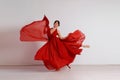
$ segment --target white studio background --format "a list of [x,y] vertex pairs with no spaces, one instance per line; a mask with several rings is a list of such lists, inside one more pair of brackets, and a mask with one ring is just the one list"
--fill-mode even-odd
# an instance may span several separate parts
[[91,47],[88,49],[83,49],[82,55],[78,55],[75,60],[72,64],[85,65],[98,65],[105,64],[103,65],[112,64],[120,64],[120,12],[120,0],[0,0],[0,65],[32,65],[41,64],[41,62],[39,61],[34,61],[34,56],[36,52],[44,43],[38,42],[21,42],[19,39],[19,32],[22,27],[27,24],[31,23],[31,22],[36,20],[40,20],[43,18],[44,14],[49,18],[50,22],[50,26],[52,27],[54,20],[59,19],[61,22],[60,30],[62,35],[65,36],[70,32],[75,31],[73,30],[79,29],[83,32],[84,32],[86,36],[86,41],[85,39],[84,44],[89,44]]

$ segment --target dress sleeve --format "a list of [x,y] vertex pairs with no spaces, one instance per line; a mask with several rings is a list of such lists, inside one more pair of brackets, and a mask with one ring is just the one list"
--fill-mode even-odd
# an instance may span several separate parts
[[23,26],[23,27],[20,31],[20,40],[23,41],[47,41],[48,39],[48,38],[47,34],[50,27],[49,26],[49,21],[47,17],[45,15],[44,18],[42,20],[36,21],[33,22],[27,25]]

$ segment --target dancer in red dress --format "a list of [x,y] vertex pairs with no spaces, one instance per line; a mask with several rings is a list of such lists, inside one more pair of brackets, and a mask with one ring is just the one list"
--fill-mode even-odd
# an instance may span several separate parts
[[23,41],[47,41],[37,52],[34,58],[36,60],[41,60],[45,63],[44,64],[47,68],[47,69],[51,70],[56,69],[54,70],[59,70],[61,68],[65,66],[68,66],[70,68],[69,64],[73,62],[75,58],[76,55],[80,55],[82,51],[81,47],[87,47],[88,49],[89,45],[82,45],[83,42],[85,38],[85,35],[79,30],[74,31],[73,33],[69,33],[68,36],[64,37],[62,37],[59,30],[58,29],[59,25],[60,27],[60,23],[57,19],[54,23],[54,24],[53,28],[50,28],[49,25],[49,21],[47,17],[45,15],[43,19],[39,21],[35,21],[27,25],[26,25],[21,29],[20,34],[20,40]]

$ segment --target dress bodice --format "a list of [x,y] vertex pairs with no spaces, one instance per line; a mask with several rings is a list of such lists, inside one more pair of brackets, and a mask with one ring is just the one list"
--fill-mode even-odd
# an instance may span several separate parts
[[49,29],[48,33],[48,37],[49,39],[57,37],[58,34],[57,29],[51,34]]

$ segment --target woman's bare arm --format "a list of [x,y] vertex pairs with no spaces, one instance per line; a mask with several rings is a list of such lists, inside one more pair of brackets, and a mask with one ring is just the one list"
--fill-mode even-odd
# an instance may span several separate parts
[[65,37],[62,36],[59,30],[57,30],[58,34],[58,36],[60,39],[64,39]]

